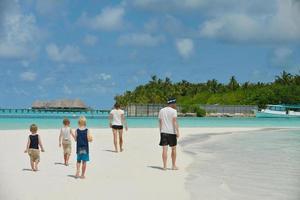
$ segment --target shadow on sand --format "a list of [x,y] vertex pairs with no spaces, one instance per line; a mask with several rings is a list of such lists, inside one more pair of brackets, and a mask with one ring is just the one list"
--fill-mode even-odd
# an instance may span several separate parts
[[27,168],[23,168],[22,171],[34,171],[31,169]]
[[74,179],[78,179],[79,178],[74,175],[67,175],[67,177],[74,178]]
[[116,151],[112,150],[104,149],[106,150],[102,150],[104,151],[112,153],[118,153]]
[[146,166],[149,168],[160,170],[165,171],[162,167],[158,166]]
[[64,165],[65,167],[65,164],[60,162],[55,162],[54,165]]

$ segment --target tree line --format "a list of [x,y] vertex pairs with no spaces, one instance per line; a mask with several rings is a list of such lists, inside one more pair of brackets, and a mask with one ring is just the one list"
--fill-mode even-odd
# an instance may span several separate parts
[[115,96],[115,101],[124,106],[131,104],[164,104],[169,97],[176,97],[179,105],[186,105],[208,104],[231,105],[257,105],[261,108],[265,107],[268,104],[300,104],[300,74],[293,74],[283,71],[280,75],[276,76],[274,82],[265,83],[261,82],[253,83],[249,82],[239,83],[234,76],[231,76],[228,83],[220,83],[215,78],[204,83],[192,83],[185,80],[173,83],[170,78],[161,79],[156,76],[152,76],[149,82],[143,85],[138,86],[132,91],[126,91],[124,94]]

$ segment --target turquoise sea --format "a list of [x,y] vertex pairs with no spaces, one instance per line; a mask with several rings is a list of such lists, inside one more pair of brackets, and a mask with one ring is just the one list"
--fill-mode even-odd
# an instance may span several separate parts
[[[288,127],[286,128],[295,127],[300,127],[300,118],[234,118],[210,118],[206,117],[204,118],[179,118],[179,123],[180,127]],[[6,117],[0,116],[0,130],[22,129],[26,129],[33,123],[37,124],[39,128],[48,129],[55,129],[61,127],[64,115],[53,117],[41,116],[29,117]],[[132,118],[127,118],[129,128],[153,128],[158,126],[157,118],[151,117],[136,117]],[[108,128],[108,116],[96,116],[98,117],[88,118],[88,126],[91,128]],[[72,116],[71,121],[71,125],[76,127],[77,123],[77,117]]]

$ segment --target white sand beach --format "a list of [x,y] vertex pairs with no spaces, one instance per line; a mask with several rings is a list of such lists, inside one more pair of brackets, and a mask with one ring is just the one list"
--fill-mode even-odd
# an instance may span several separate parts
[[[67,167],[61,164],[63,161],[62,150],[58,146],[58,138],[59,130],[39,130],[38,132],[42,138],[46,152],[41,154],[41,161],[38,172],[34,172],[30,171],[29,157],[24,151],[28,134],[28,130],[18,130],[0,131],[0,150],[1,154],[0,171],[1,182],[0,183],[0,200],[6,200],[73,199],[128,199],[132,200],[137,199],[141,200],[164,199],[176,199],[181,200],[190,199],[190,195],[185,186],[187,175],[188,177],[187,169],[192,162],[192,158],[189,154],[183,153],[180,144],[178,150],[178,161],[179,171],[174,171],[170,170],[164,171],[160,169],[161,165],[161,148],[158,146],[159,138],[158,130],[151,128],[138,128],[130,129],[125,135],[125,151],[122,153],[113,153],[112,135],[110,129],[91,129],[95,139],[90,145],[90,161],[87,167],[86,179],[83,180],[74,178],[75,168],[75,144],[73,141],[71,160],[70,166]],[[239,132],[242,131],[257,130],[259,128],[182,128],[181,131],[182,138],[195,134],[212,133]]]

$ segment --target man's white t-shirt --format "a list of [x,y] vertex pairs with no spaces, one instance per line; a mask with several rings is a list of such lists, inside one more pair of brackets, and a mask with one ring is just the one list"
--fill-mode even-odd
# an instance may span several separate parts
[[110,113],[113,117],[112,121],[112,125],[122,126],[123,125],[122,122],[122,115],[124,115],[124,111],[120,109],[113,109]]
[[166,107],[162,109],[161,109],[159,113],[159,118],[161,121],[162,122],[161,133],[176,134],[176,131],[174,126],[173,125],[173,118],[176,118],[177,116],[177,111],[174,109],[170,107]]

